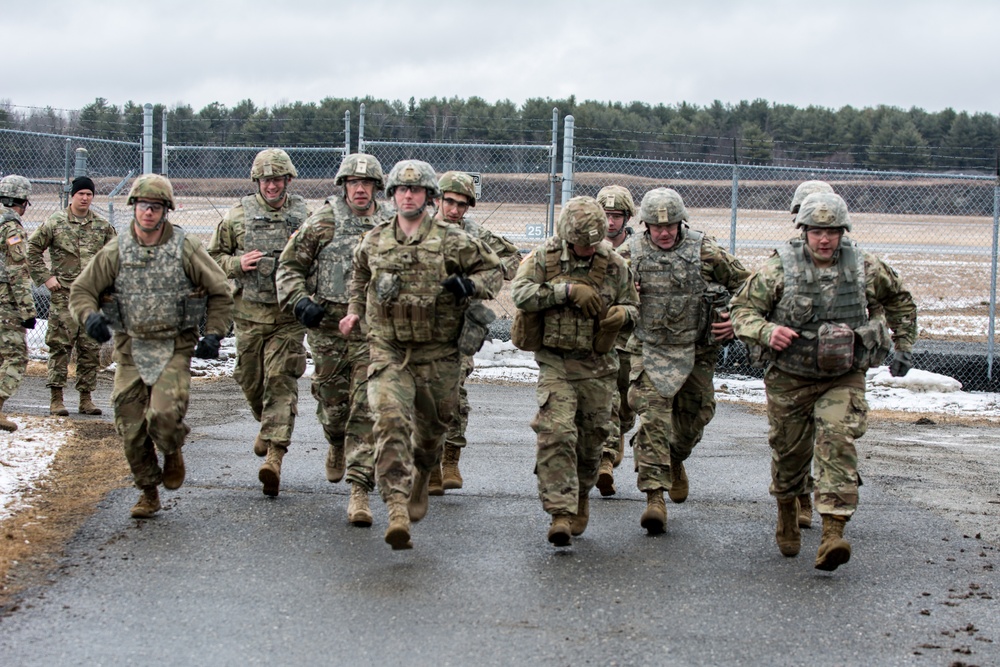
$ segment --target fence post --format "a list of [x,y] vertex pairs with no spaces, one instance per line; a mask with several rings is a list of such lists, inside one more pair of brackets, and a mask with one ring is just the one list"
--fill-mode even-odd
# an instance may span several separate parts
[[152,161],[153,149],[152,151],[153,135],[152,127],[153,109],[152,104],[147,103],[144,105],[142,146],[143,162],[142,160],[144,174],[152,172]]
[[68,206],[69,198],[69,192],[71,188],[71,148],[71,139],[67,138],[65,142],[64,177],[64,181],[61,196],[61,206],[64,210]]
[[565,205],[569,199],[573,197],[574,183],[574,132],[575,118],[571,115],[567,115],[564,120],[563,166],[561,205]]
[[736,140],[734,137],[733,142],[733,159],[734,157],[732,184],[731,199],[731,222],[729,252],[735,255],[735,246],[737,227],[739,173],[739,164],[736,152]]
[[350,109],[345,110],[345,115],[344,119],[345,127],[345,156],[351,154],[350,147]]
[[167,114],[165,111],[162,115],[161,128],[161,174],[165,176],[168,174],[167,138]]
[[991,284],[988,328],[987,351],[987,378],[992,382],[992,367],[994,352],[995,323],[997,296],[997,280],[998,258],[998,236],[1000,236],[1000,173],[997,174],[998,181],[994,188],[993,236],[992,244]]
[[552,111],[552,137],[550,149],[550,188],[548,205],[546,219],[547,236],[553,236],[555,223],[554,214],[556,191],[556,185],[558,181],[558,108],[554,107]]
[[87,175],[87,168],[88,152],[86,148],[78,147],[75,152],[74,178]]
[[359,127],[358,150],[361,153],[366,152],[364,141],[365,119],[365,104],[361,102],[359,113]]

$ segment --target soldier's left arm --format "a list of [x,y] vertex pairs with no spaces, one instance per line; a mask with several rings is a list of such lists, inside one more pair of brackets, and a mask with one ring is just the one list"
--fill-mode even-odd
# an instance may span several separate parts
[[493,299],[500,291],[503,284],[503,274],[498,256],[491,248],[479,240],[458,229],[454,228],[449,230],[448,238],[455,246],[457,262],[454,272],[463,275],[471,280],[475,286],[475,297],[482,299]]
[[27,257],[27,235],[22,226],[12,221],[4,225],[3,234],[5,261],[11,293],[17,306],[20,320],[27,320],[37,315],[31,290],[31,277]]
[[242,206],[238,205],[230,209],[218,224],[207,248],[207,253],[221,268],[227,278],[239,279],[244,275],[240,265],[239,251],[243,235],[243,211]]
[[866,252],[865,256],[866,272],[866,291],[869,303],[875,302],[884,310],[887,324],[891,330],[895,349],[899,351],[911,351],[917,339],[918,332],[917,321],[917,308],[911,294],[896,271],[889,265],[879,258]]
[[206,334],[215,334],[223,338],[229,331],[232,321],[233,298],[228,285],[226,276],[220,267],[209,255],[199,241],[187,235],[184,241],[184,270],[196,288],[204,289],[207,297]]
[[52,273],[46,265],[42,255],[52,242],[52,228],[50,222],[51,218],[42,223],[31,235],[28,240],[27,255],[32,280],[38,285],[42,285],[52,277]]
[[503,279],[506,281],[512,280],[516,274],[522,258],[520,252],[516,246],[504,236],[494,233],[482,226],[481,240],[495,252],[500,260],[501,269],[503,274]]
[[702,244],[701,252],[702,268],[702,275],[707,281],[720,284],[727,288],[731,294],[735,294],[750,276],[750,272],[745,268],[737,257],[724,249],[713,240],[706,236]]
[[620,265],[621,269],[617,274],[618,278],[615,301],[612,305],[619,305],[625,308],[627,319],[623,329],[628,330],[634,327],[638,319],[639,296],[629,267],[623,258],[618,256],[612,259]]
[[289,311],[302,299],[310,296],[306,289],[306,280],[318,254],[315,229],[310,217],[291,237],[280,255],[276,272],[276,285],[280,308]]

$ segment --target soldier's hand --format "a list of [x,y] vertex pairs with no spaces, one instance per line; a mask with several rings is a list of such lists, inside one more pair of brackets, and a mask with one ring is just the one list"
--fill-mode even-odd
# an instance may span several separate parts
[[473,296],[475,293],[475,284],[471,279],[458,275],[449,275],[441,284],[443,287],[454,295],[457,299],[461,299]]
[[776,351],[782,351],[789,347],[794,339],[800,335],[789,327],[779,326],[773,330],[769,340],[769,346]]
[[895,377],[904,377],[913,367],[913,356],[911,351],[901,352],[897,351],[889,368],[890,374]]
[[62,286],[56,277],[52,275],[43,285],[51,291],[59,290]]
[[597,291],[587,285],[578,283],[570,285],[569,299],[578,307],[582,310],[584,315],[589,318],[597,316],[601,309],[603,304],[600,296]]
[[200,359],[218,359],[220,347],[221,342],[220,337],[216,334],[207,334],[199,341],[194,352],[194,356]]
[[602,331],[619,331],[625,324],[627,317],[627,310],[622,306],[616,305],[609,308],[606,316],[599,321],[599,326]]
[[348,337],[360,319],[356,314],[349,314],[340,320],[338,327],[340,332],[344,337]]
[[104,343],[111,339],[112,334],[107,317],[100,313],[95,312],[88,315],[85,324],[85,328],[87,333],[91,338],[100,343]]
[[724,317],[724,320],[719,322],[712,322],[711,327],[712,333],[715,340],[720,342],[733,339],[735,336],[733,325],[729,317],[728,311],[724,313],[719,314]]
[[303,297],[298,301],[294,307],[294,315],[302,324],[308,328],[315,328],[320,324],[325,314],[324,308],[307,297]]
[[21,321],[20,325],[26,329],[34,329],[36,325],[36,317],[32,317],[25,320]]
[[258,263],[263,254],[260,250],[252,250],[240,256],[240,267],[243,272],[248,272],[256,270]]

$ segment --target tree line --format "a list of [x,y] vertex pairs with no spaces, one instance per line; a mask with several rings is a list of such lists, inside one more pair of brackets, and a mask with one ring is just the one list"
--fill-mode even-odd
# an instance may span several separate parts
[[[168,140],[170,145],[266,146],[341,146],[345,143],[344,115],[350,110],[351,142],[356,150],[360,104],[365,103],[365,139],[452,143],[550,144],[553,107],[559,110],[560,152],[563,116],[574,115],[576,150],[591,154],[674,160],[729,162],[766,165],[907,170],[950,170],[991,174],[997,169],[1000,140],[1000,117],[987,113],[970,113],[949,108],[936,112],[887,106],[833,109],[816,106],[801,108],[760,99],[729,104],[716,101],[706,107],[682,102],[674,105],[576,100],[574,96],[564,99],[532,98],[519,105],[507,100],[490,103],[478,97],[395,101],[370,98],[328,98],[316,103],[292,102],[261,108],[248,98],[231,107],[215,102],[197,111],[190,105],[154,105],[155,160],[159,160],[162,120],[166,115]],[[131,100],[120,106],[99,98],[77,111],[17,107],[0,102],[0,129],[58,133],[138,142],[142,132],[143,106]]]

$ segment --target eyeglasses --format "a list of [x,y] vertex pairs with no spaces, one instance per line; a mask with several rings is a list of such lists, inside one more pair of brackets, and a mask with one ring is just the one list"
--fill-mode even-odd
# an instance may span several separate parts
[[809,228],[806,233],[816,238],[839,238],[843,235],[844,231],[842,228]]
[[150,211],[154,213],[159,213],[163,211],[165,207],[162,203],[155,202],[137,201],[135,204],[138,211]]
[[424,186],[416,185],[400,185],[396,186],[396,191],[403,193],[409,192],[412,193],[417,193],[421,191],[425,190]]
[[351,180],[345,180],[345,187],[358,187],[370,183],[374,183],[375,181],[371,179],[355,179]]
[[461,210],[469,209],[470,205],[468,202],[462,202],[450,197],[443,197],[442,199],[443,203],[447,204],[450,206],[456,207]]
[[259,179],[261,183],[270,184],[282,184],[286,182],[288,176],[284,176],[263,177]]

